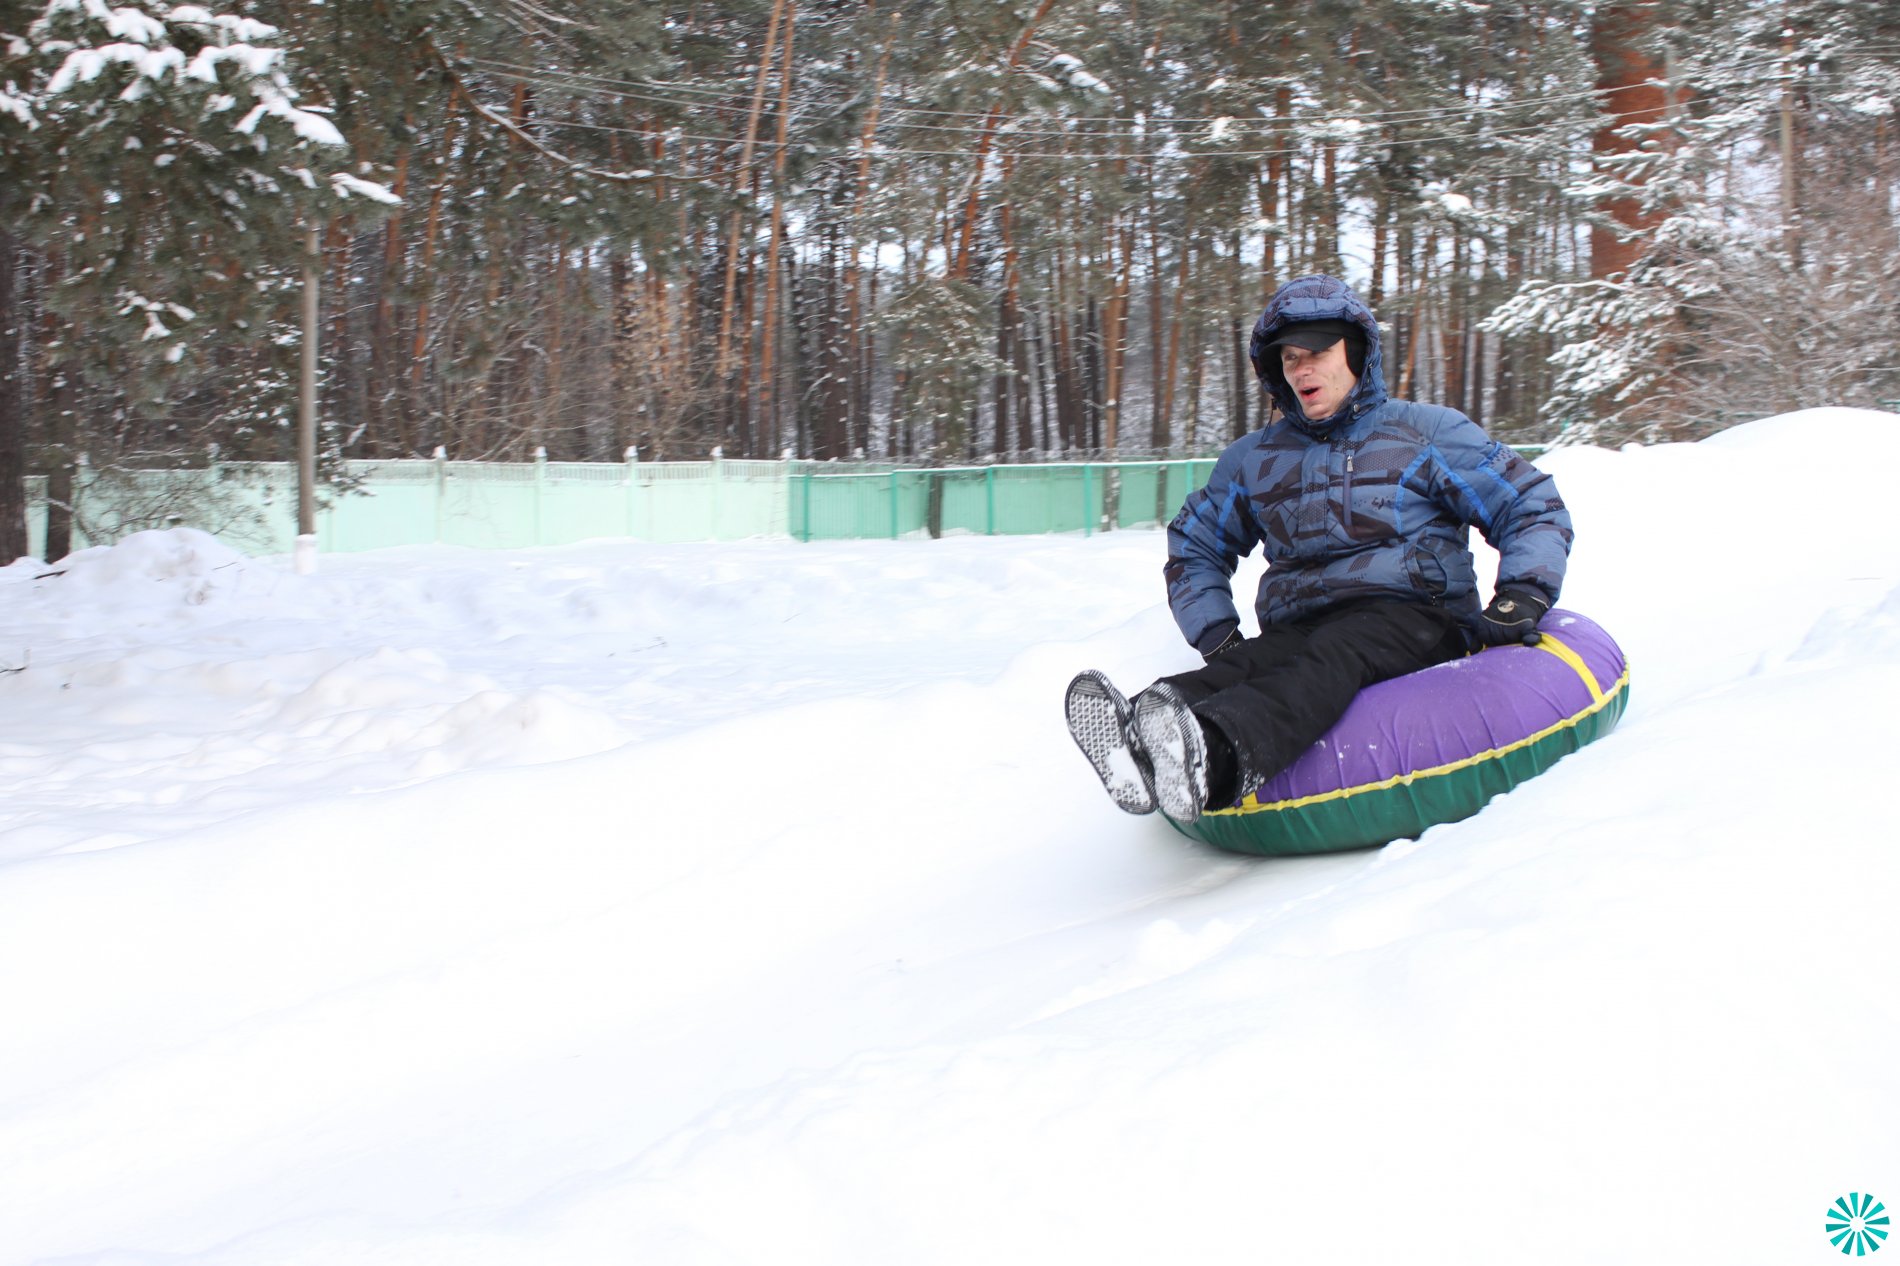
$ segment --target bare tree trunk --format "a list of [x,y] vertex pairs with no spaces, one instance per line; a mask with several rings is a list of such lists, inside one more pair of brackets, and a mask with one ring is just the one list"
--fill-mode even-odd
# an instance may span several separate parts
[[1337,174],[1337,146],[1328,141],[1321,147],[1323,200],[1322,216],[1316,224],[1317,239],[1315,256],[1322,261],[1323,271],[1336,276],[1341,270],[1340,247],[1340,203]]
[[1032,452],[1036,446],[1032,424],[1030,395],[1033,385],[1030,373],[1028,341],[1023,311],[1019,296],[1012,299],[1011,328],[1012,359],[1011,366],[1014,371],[1013,402],[1015,417],[1016,452],[1026,454]]
[[[1655,24],[1654,6],[1641,0],[1613,0],[1596,8],[1592,26],[1592,53],[1596,64],[1599,107],[1607,117],[1593,137],[1592,148],[1600,163],[1638,150],[1641,140],[1621,133],[1627,125],[1660,122],[1666,110],[1663,69],[1643,48]],[[1640,255],[1661,217],[1657,212],[1643,210],[1637,195],[1606,197],[1599,206],[1623,231],[1598,226],[1591,231],[1591,276],[1597,279],[1621,276]]]
[[550,438],[557,433],[563,389],[563,348],[566,274],[568,270],[566,234],[556,231],[557,240],[552,277],[552,300],[548,312],[548,341],[545,386],[537,413],[536,434],[531,437],[531,443],[537,447],[545,446]]
[[1086,296],[1084,311],[1078,315],[1081,325],[1078,338],[1081,354],[1082,396],[1085,412],[1087,438],[1085,442],[1090,449],[1104,450],[1103,417],[1106,401],[1103,373],[1103,341],[1101,312],[1093,293]]
[[1466,373],[1465,308],[1468,291],[1465,273],[1468,262],[1468,242],[1462,232],[1454,232],[1452,260],[1445,297],[1445,316],[1443,324],[1445,389],[1444,402],[1452,408],[1463,412],[1467,411]]
[[[1500,335],[1496,344],[1494,360],[1496,387],[1492,415],[1502,427],[1514,427],[1528,420],[1518,417],[1518,344],[1515,338]],[[1522,283],[1533,233],[1520,219],[1514,219],[1506,230],[1503,288],[1505,294],[1516,295]],[[1513,206],[1521,206],[1523,199],[1517,181],[1513,180],[1510,199]]]
[[1027,341],[1031,358],[1033,400],[1035,417],[1035,447],[1045,455],[1052,450],[1052,429],[1050,345],[1045,335],[1046,323],[1046,312],[1034,312],[1027,321]]
[[[437,284],[433,271],[441,224],[443,203],[451,180],[447,166],[455,150],[459,118],[452,98],[445,122],[437,173],[431,193],[416,281],[416,291],[420,295],[415,314],[415,329],[411,347],[409,382],[411,403],[423,385],[430,332],[431,298]],[[420,455],[425,440],[409,431],[409,410],[404,410],[403,417],[405,425],[400,439],[404,456]]]
[[1388,193],[1382,190],[1378,196],[1374,214],[1374,231],[1371,275],[1367,298],[1370,305],[1376,313],[1383,305],[1385,297],[1385,276],[1389,244],[1391,201]]
[[[966,279],[968,273],[986,162],[1004,111],[1004,103],[999,99],[989,112],[975,149],[975,165],[970,181],[956,248],[951,257],[950,277],[957,280]],[[1005,85],[1037,28],[1053,6],[1056,0],[1041,0],[1040,5],[1021,29],[1011,46],[1003,70],[1002,79]]]
[[[1192,202],[1184,209],[1179,261],[1176,273],[1174,301],[1159,375],[1161,383],[1158,393],[1161,403],[1151,440],[1157,452],[1166,451],[1172,443],[1173,417],[1180,349],[1186,318],[1192,258]],[[1190,435],[1194,413],[1190,411]],[[1158,286],[1159,270],[1157,265],[1156,276]]]
[[[393,351],[396,323],[392,294],[399,284],[404,244],[401,206],[393,209],[382,227],[384,245],[369,336],[370,380],[368,393],[369,415],[364,419],[367,454],[380,456],[388,443],[389,411],[395,411],[399,444],[405,429],[401,419],[399,376],[391,360],[401,353]],[[412,148],[406,145],[398,156],[390,189],[399,199],[406,196]]]
[[[639,322],[631,267],[625,248],[617,248],[609,263],[611,345],[610,370],[615,417],[615,446],[622,451],[634,446],[649,447],[636,422],[637,370],[634,359],[639,343]],[[649,461],[662,455],[657,452],[645,452]]]
[[1018,346],[1020,339],[1019,317],[1020,265],[1014,230],[1013,208],[1008,195],[1013,169],[1012,157],[1005,154],[1001,183],[1004,190],[1004,200],[998,210],[998,226],[1003,249],[1003,279],[998,304],[996,356],[998,367],[991,383],[995,423],[993,451],[1021,451],[1027,447],[1026,438],[1012,428],[1013,401],[1027,386],[1017,374],[1012,383],[1012,372],[1020,358]]
[[1464,336],[1469,347],[1471,364],[1468,385],[1468,396],[1466,412],[1480,427],[1485,424],[1486,367],[1485,346],[1485,335],[1467,323]]
[[849,326],[848,298],[842,292],[849,269],[841,269],[840,248],[845,229],[833,219],[817,228],[824,245],[818,279],[814,284],[821,295],[819,310],[808,319],[817,331],[819,383],[810,394],[815,396],[816,412],[810,428],[813,458],[844,457],[864,447],[853,419],[857,390],[855,382],[860,351],[858,334]]
[[1131,222],[1124,220],[1113,239],[1110,255],[1111,266],[1119,262],[1104,324],[1107,385],[1104,414],[1104,447],[1112,453],[1118,448],[1120,416],[1126,354],[1126,330],[1131,289],[1134,247],[1134,229]]
[[[870,190],[872,158],[889,61],[901,21],[901,12],[893,12],[874,78],[869,108],[859,138],[859,155],[846,252],[843,285],[847,307],[845,336],[851,349],[847,440],[856,450],[870,452],[870,391],[874,361],[874,338],[865,324],[860,266],[864,220]],[[879,273],[875,247],[870,279],[872,314],[876,313],[875,296]]]
[[1248,433],[1248,420],[1251,403],[1248,390],[1250,363],[1248,354],[1251,320],[1240,308],[1246,301],[1245,269],[1242,257],[1242,235],[1237,230],[1231,235],[1230,256],[1237,310],[1229,321],[1228,338],[1230,357],[1228,439],[1238,440]]
[[1056,445],[1065,455],[1076,447],[1074,416],[1075,385],[1072,356],[1068,341],[1068,323],[1059,294],[1057,302],[1045,315],[1047,330],[1045,344],[1049,349],[1049,357],[1054,393]]
[[991,378],[990,392],[994,417],[992,453],[1011,452],[1013,441],[1009,421],[1011,414],[1011,378],[1009,370],[1014,361],[1012,316],[1010,307],[1012,299],[1007,280],[997,301],[996,341],[995,345],[996,369]]
[[1196,325],[1189,338],[1189,351],[1187,393],[1188,399],[1186,422],[1182,435],[1182,448],[1191,451],[1198,447],[1200,415],[1205,379],[1206,328]]
[[1145,162],[1142,166],[1148,227],[1149,264],[1147,281],[1148,303],[1148,335],[1150,378],[1150,411],[1148,441],[1150,448],[1158,452],[1166,447],[1169,428],[1168,402],[1164,398],[1168,326],[1164,314],[1162,251],[1159,217],[1154,190],[1155,182],[1152,165]]
[[[1287,225],[1280,218],[1280,207],[1283,197],[1290,209],[1292,198],[1286,188],[1288,176],[1289,118],[1291,110],[1291,89],[1283,86],[1275,92],[1275,120],[1269,131],[1271,139],[1265,186],[1260,190],[1262,217],[1267,223],[1263,236],[1261,306],[1269,298],[1278,284],[1279,266],[1277,244]],[[1289,41],[1282,39],[1282,52],[1291,60]]]
[[1086,444],[1079,407],[1081,387],[1076,370],[1076,359],[1070,330],[1072,297],[1070,293],[1068,255],[1065,242],[1059,241],[1056,247],[1056,274],[1054,303],[1048,315],[1056,394],[1057,428],[1060,445],[1066,452]]
[[1417,366],[1419,344],[1424,340],[1428,326],[1426,318],[1426,301],[1431,272],[1431,261],[1435,246],[1435,237],[1428,234],[1424,254],[1416,269],[1416,283],[1412,310],[1410,334],[1406,341],[1404,361],[1396,395],[1401,398],[1412,398],[1414,375]]
[[[75,476],[77,456],[75,431],[78,417],[77,386],[73,367],[52,357],[62,322],[41,304],[33,314],[42,331],[40,341],[46,350],[41,359],[40,381],[46,385],[43,395],[44,450],[47,455],[47,510],[45,555],[48,560],[64,558],[73,547]],[[39,290],[45,294],[60,276],[61,259],[42,256]],[[68,342],[73,335],[68,326]]]
[[1232,319],[1229,329],[1232,355],[1232,412],[1229,439],[1237,440],[1249,433],[1249,414],[1253,403],[1250,396],[1248,343],[1250,327],[1243,318],[1237,316]]
[[0,219],[0,563],[10,563],[30,552],[26,518],[25,459],[26,446],[25,337],[27,323],[23,318],[17,285],[21,252]]
[[755,350],[757,337],[753,315],[760,291],[757,258],[754,251],[748,249],[743,252],[733,307],[743,318],[743,327],[735,356],[729,364],[725,380],[726,391],[727,423],[720,439],[720,447],[724,448],[729,444],[733,453],[747,452],[751,442],[753,418],[753,387],[758,360]]
[[1797,270],[1802,267],[1802,238],[1800,208],[1798,199],[1800,155],[1796,137],[1795,107],[1794,30],[1790,27],[1783,30],[1782,49],[1786,70],[1779,108],[1780,193],[1783,249]]
[[766,42],[760,58],[740,161],[733,177],[733,197],[736,204],[729,215],[726,239],[725,281],[721,310],[721,321],[716,352],[716,373],[723,378],[729,374],[731,363],[732,317],[735,301],[741,232],[741,203],[745,197],[770,68],[775,54],[778,35],[787,0],[774,0],[768,24]]
[[784,235],[784,176],[788,134],[796,18],[796,0],[781,0],[785,7],[783,51],[776,131],[776,151],[773,164],[773,207],[766,267],[766,280],[759,375],[764,391],[759,443],[766,450],[776,444],[780,431],[777,382],[774,372],[775,352],[778,339],[779,279],[780,254]]
[[[877,344],[875,332],[859,322],[854,327],[858,350],[855,360],[857,377],[854,404],[856,446],[867,453],[871,451],[872,437],[872,395],[877,363]],[[877,310],[877,298],[882,268],[874,267],[870,274],[867,302],[870,311],[875,314]],[[882,243],[875,243],[871,257],[876,261]]]
[[[907,355],[910,335],[907,329],[901,334],[893,355],[897,367],[892,376],[890,395],[890,415],[893,434],[893,448],[897,456],[907,457],[915,453],[912,421],[908,412],[907,388],[908,384]],[[903,240],[903,258],[900,273],[901,283],[900,290],[913,284],[910,240],[906,235]]]

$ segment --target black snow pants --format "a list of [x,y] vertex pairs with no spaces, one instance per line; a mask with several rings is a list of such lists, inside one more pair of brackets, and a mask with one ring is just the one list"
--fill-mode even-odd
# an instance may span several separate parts
[[1285,768],[1339,719],[1357,692],[1366,686],[1460,657],[1471,648],[1459,617],[1442,608],[1399,600],[1374,600],[1356,603],[1285,625],[1272,625],[1196,670],[1162,679],[1180,693],[1209,733],[1210,806],[1230,804]]

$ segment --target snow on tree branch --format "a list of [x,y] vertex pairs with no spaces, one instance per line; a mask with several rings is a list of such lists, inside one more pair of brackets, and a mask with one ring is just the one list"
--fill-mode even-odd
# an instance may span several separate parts
[[[286,151],[348,149],[345,137],[322,112],[301,107],[289,79],[277,27],[237,14],[216,12],[201,5],[149,0],[136,4],[109,5],[102,0],[50,0],[15,49],[30,71],[25,85],[9,83],[0,95],[0,116],[36,130],[60,115],[71,129],[99,138],[103,148],[134,149],[147,147],[136,135],[147,110],[162,111],[161,120],[172,128],[185,120],[191,142],[211,145],[237,166],[261,167],[262,188],[304,187],[338,199],[359,196],[384,204],[399,200],[385,188],[347,173],[326,171],[300,183],[273,178],[308,173],[297,167],[272,170],[258,160],[276,144]],[[107,145],[106,134],[124,132],[125,140]]]

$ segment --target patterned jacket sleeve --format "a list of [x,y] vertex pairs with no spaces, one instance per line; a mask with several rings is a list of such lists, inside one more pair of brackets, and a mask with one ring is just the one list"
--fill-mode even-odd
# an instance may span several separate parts
[[1239,559],[1250,553],[1259,541],[1247,500],[1242,474],[1245,453],[1251,446],[1251,437],[1229,447],[1217,463],[1206,485],[1190,494],[1167,531],[1168,558],[1164,568],[1169,605],[1185,640],[1205,654],[1240,625],[1231,584]]
[[1527,585],[1542,591],[1554,605],[1560,595],[1573,536],[1571,519],[1552,478],[1456,411],[1445,409],[1433,443],[1441,462],[1439,498],[1462,518],[1477,527],[1500,556],[1497,584]]

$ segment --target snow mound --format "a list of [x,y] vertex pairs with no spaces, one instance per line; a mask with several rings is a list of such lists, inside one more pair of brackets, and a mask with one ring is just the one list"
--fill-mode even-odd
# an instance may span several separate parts
[[118,605],[141,605],[159,608],[202,605],[234,587],[249,558],[199,529],[180,527],[136,533],[113,545],[88,548],[68,555],[50,581],[57,578],[61,589],[90,602],[108,601]]
[[[1696,447],[1701,450],[1735,450],[1790,453],[1804,450],[1825,456],[1830,464],[1846,461],[1865,462],[1900,459],[1900,414],[1868,409],[1828,406],[1801,410],[1735,426],[1700,441]],[[1778,463],[1768,468],[1780,470]]]

